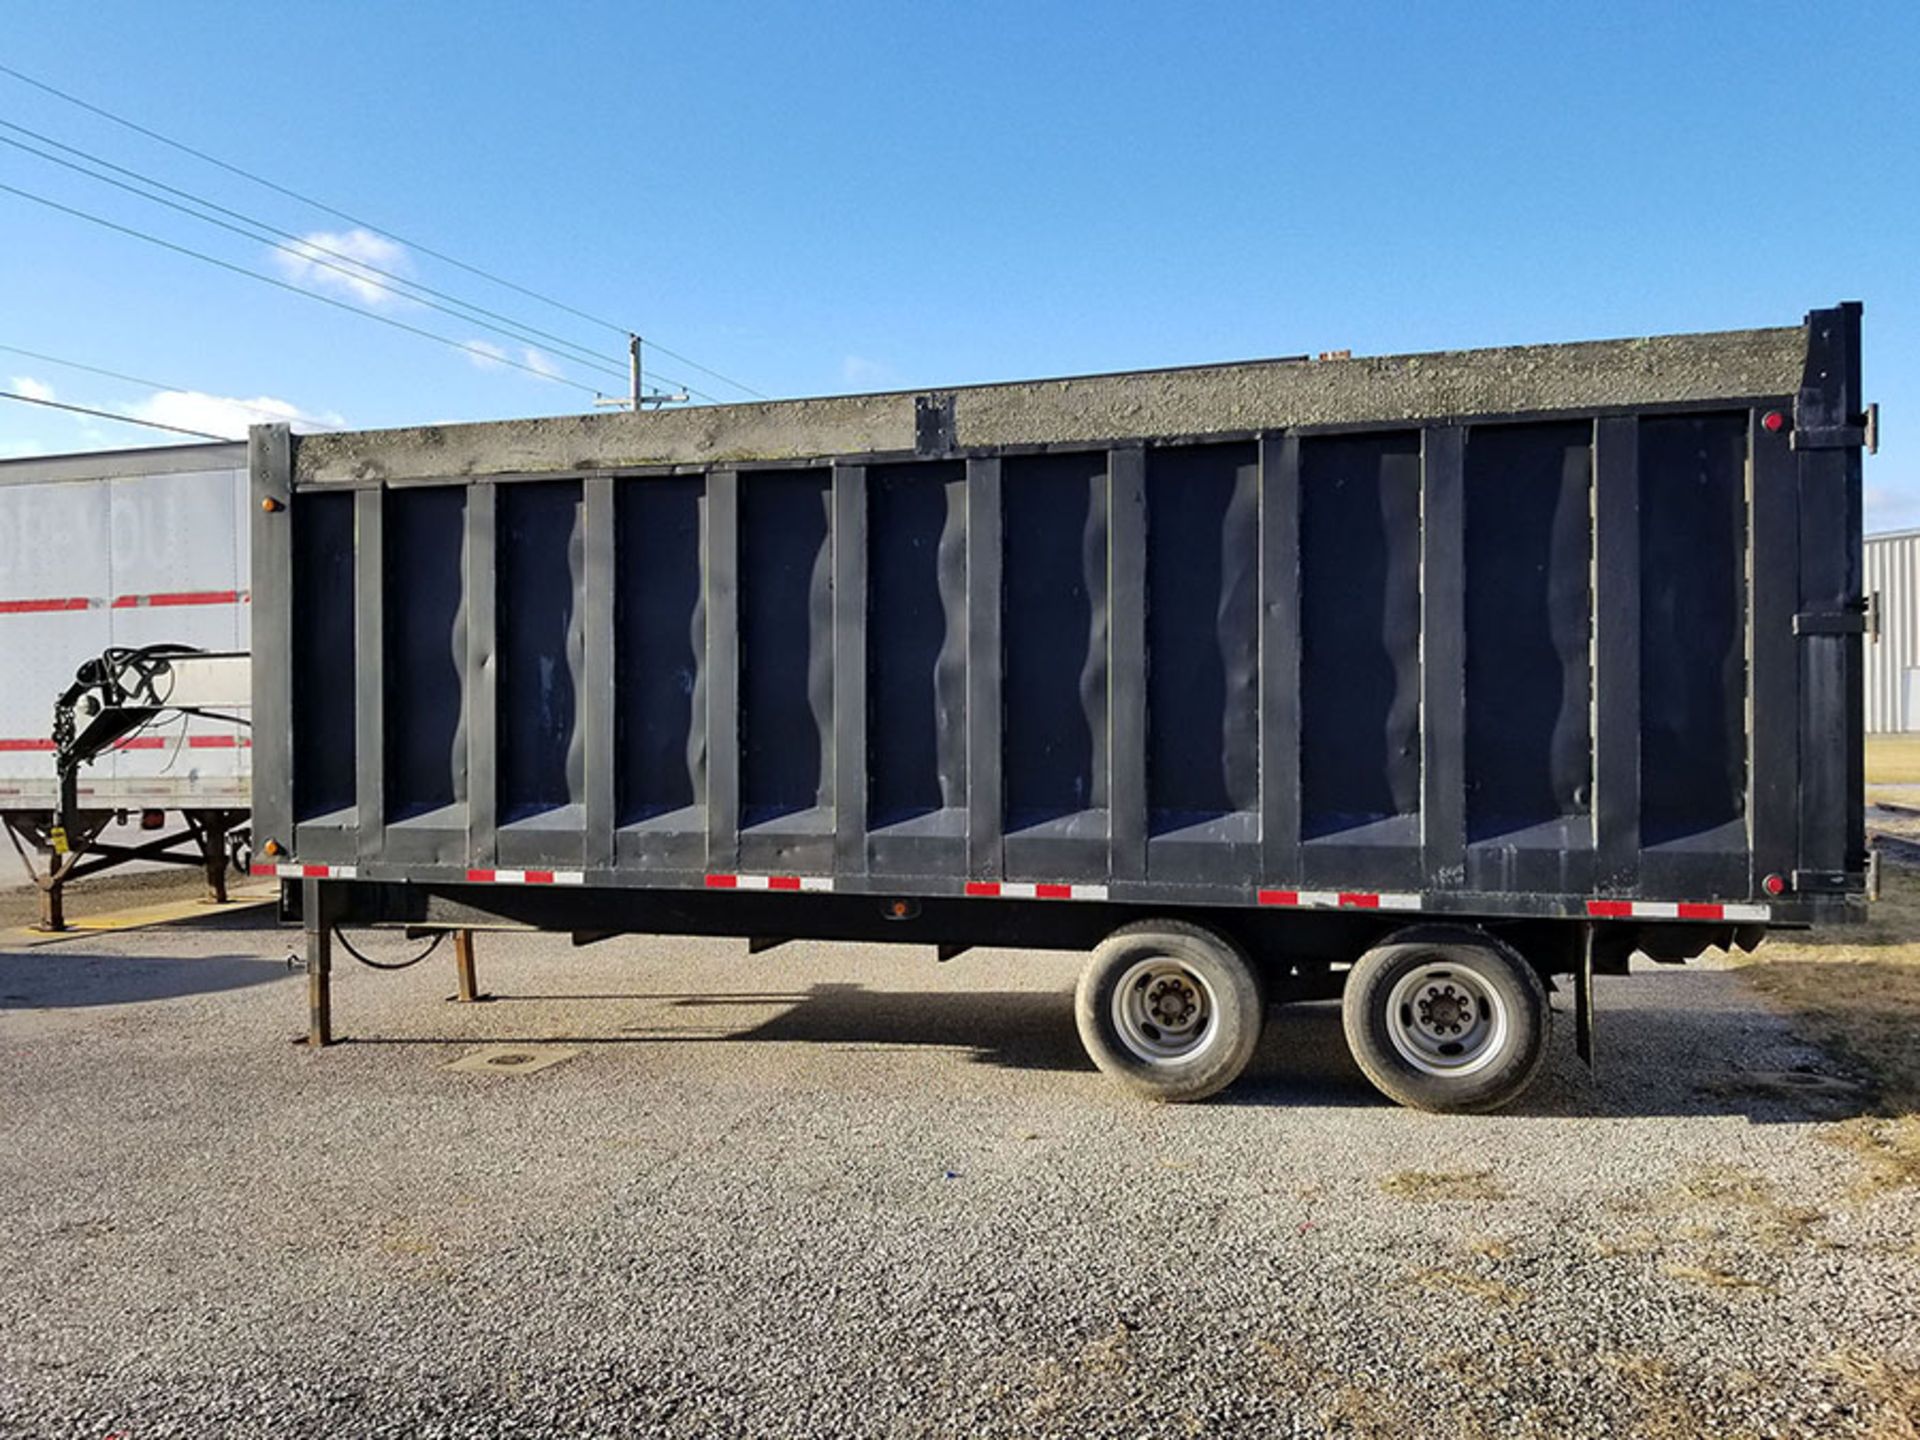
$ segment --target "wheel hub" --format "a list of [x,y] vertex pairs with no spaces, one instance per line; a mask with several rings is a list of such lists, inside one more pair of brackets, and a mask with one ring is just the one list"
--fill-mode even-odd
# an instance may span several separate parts
[[1197,989],[1180,978],[1169,978],[1152,983],[1147,1002],[1148,1011],[1155,1022],[1165,1028],[1181,1028],[1199,1014],[1199,998]]
[[1436,1035],[1452,1034],[1457,1036],[1474,1018],[1473,1004],[1470,998],[1458,993],[1450,983],[1439,987],[1428,986],[1422,993],[1417,1005],[1418,1016],[1423,1028]]
[[1431,1075],[1464,1076],[1495,1062],[1511,1033],[1506,1009],[1492,985],[1469,965],[1457,963],[1429,963],[1413,967],[1391,988],[1386,1011],[1386,1030],[1395,1050],[1414,1068]]
[[1156,956],[1137,962],[1121,978],[1112,993],[1111,1011],[1114,1031],[1134,1056],[1151,1063],[1165,1064],[1189,1059],[1212,1043],[1217,1028],[1211,1023],[1216,1009],[1210,985],[1197,973],[1172,956]]

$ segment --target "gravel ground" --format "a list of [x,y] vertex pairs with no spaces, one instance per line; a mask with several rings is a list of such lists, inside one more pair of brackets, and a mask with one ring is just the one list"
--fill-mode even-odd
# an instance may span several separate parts
[[[1911,1191],[1862,1192],[1856,1160],[1828,1138],[1860,1100],[1846,1084],[1795,1084],[1794,1074],[1837,1075],[1731,972],[1689,968],[1601,982],[1602,1071],[1585,1072],[1562,1022],[1549,1072],[1516,1112],[1464,1119],[1415,1115],[1377,1100],[1345,1056],[1333,1007],[1276,1010],[1252,1074],[1216,1103],[1156,1109],[1123,1098],[1080,1055],[1070,1016],[1074,957],[979,951],[938,967],[926,951],[797,944],[751,959],[741,943],[634,939],[573,951],[562,938],[480,937],[485,1005],[452,1006],[449,955],[401,974],[337,973],[341,1046],[317,1055],[286,1042],[305,1020],[302,982],[281,963],[295,941],[257,911],[193,929],[159,929],[0,952],[0,1434],[6,1437],[844,1435],[1838,1436],[1894,1433],[1902,1378],[1920,1370],[1920,1210]],[[558,1060],[534,1074],[455,1072],[446,1065],[493,1042]]]

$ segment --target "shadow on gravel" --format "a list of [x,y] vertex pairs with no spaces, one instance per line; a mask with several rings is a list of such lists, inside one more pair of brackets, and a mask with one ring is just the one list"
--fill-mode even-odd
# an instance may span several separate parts
[[[822,983],[791,992],[519,995],[493,998],[530,1006],[599,1000],[649,1002],[667,1014],[626,1024],[616,1033],[574,1034],[561,1024],[551,1033],[468,1033],[404,1038],[348,1037],[355,1044],[564,1044],[586,1046],[753,1044],[763,1042],[966,1051],[973,1062],[1024,1071],[1088,1072],[1093,1068],[1080,1046],[1069,991],[881,991],[850,983]],[[1573,1053],[1571,1015],[1556,1012],[1553,1044],[1542,1076],[1516,1106],[1485,1119],[1597,1118],[1729,1116],[1761,1124],[1843,1119],[1867,1112],[1870,1095],[1806,1060],[1818,1055],[1794,1044],[1772,1017],[1752,1007],[1724,1009],[1652,1001],[1643,988],[1634,1002],[1601,1015],[1598,1071],[1590,1071]],[[1264,1107],[1388,1108],[1347,1052],[1337,1001],[1292,1003],[1271,1008],[1259,1048],[1243,1078],[1212,1103]],[[729,1023],[729,1011],[781,1007],[772,1017]],[[1713,989],[1738,984],[1731,974],[1685,977]]]
[[174,958],[111,956],[76,952],[63,946],[0,955],[0,1009],[78,1008],[139,1003],[233,990],[291,977],[284,960],[248,955],[223,955]]

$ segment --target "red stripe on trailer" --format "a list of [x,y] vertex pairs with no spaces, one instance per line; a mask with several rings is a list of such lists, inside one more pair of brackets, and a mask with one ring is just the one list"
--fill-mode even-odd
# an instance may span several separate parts
[[309,864],[301,866],[301,873],[306,878],[327,878],[329,874],[329,866],[322,864]]
[[801,879],[797,876],[773,876],[768,878],[768,888],[775,890],[787,890],[798,891],[801,887]]
[[237,604],[241,598],[241,591],[228,590],[224,591],[200,591],[160,592],[148,594],[128,594],[113,597],[111,608],[168,607]]
[[551,884],[556,882],[554,872],[541,870],[529,870],[524,872],[524,882],[530,884]]
[[1621,900],[1589,900],[1586,905],[1587,912],[1590,916],[1598,918],[1630,918],[1632,914],[1632,902]]
[[1072,886],[1064,884],[1037,884],[1035,888],[1036,898],[1057,899],[1063,899],[1072,898]]
[[705,878],[706,888],[713,888],[730,889],[737,888],[737,876],[729,875],[708,874]]
[[1264,889],[1257,892],[1258,904],[1267,905],[1293,906],[1298,904],[1298,891],[1269,890]]
[[0,600],[0,614],[27,614],[83,611],[90,608],[91,602],[85,597],[50,597],[26,599]]
[[1682,903],[1677,905],[1678,918],[1693,920],[1720,920],[1724,918],[1724,906],[1716,903]]
[[491,869],[468,869],[466,879],[472,883],[493,883],[497,872]]
[[250,867],[250,873],[257,877],[274,877],[277,873],[277,867],[272,864],[255,864]]
[[1342,892],[1338,898],[1338,907],[1343,908],[1354,908],[1377,909],[1380,904],[1380,896],[1376,893],[1364,893]]
[[965,887],[965,894],[969,896],[991,898],[1000,895],[1000,886],[997,882],[969,881]]
[[30,752],[51,751],[56,748],[52,739],[22,738],[20,739],[0,739],[0,752]]

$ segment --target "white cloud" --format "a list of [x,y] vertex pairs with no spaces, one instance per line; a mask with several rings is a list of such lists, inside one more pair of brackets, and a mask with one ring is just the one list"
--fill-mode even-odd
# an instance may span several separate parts
[[499,371],[512,367],[523,367],[548,378],[561,378],[565,374],[559,363],[545,352],[530,346],[517,346],[517,354],[502,346],[483,339],[468,339],[461,344],[471,364],[482,371]]
[[0,439],[0,459],[26,458],[47,453],[47,448],[44,443],[31,439]]
[[472,339],[464,342],[464,348],[470,362],[481,370],[497,370],[503,368],[503,363],[507,358],[507,352],[501,347],[488,341],[479,339]]
[[17,376],[12,378],[11,387],[16,392],[32,400],[53,401],[56,397],[54,386],[29,376]]
[[396,305],[413,303],[390,287],[393,282],[372,272],[374,267],[393,275],[406,275],[411,267],[409,254],[403,245],[369,231],[357,228],[342,232],[317,231],[270,253],[275,264],[289,279],[317,291],[331,291],[369,305]]
[[271,396],[259,396],[244,400],[192,391],[161,391],[138,403],[124,407],[129,416],[158,423],[238,439],[245,438],[249,425],[279,421],[287,422],[298,432],[345,424],[338,414],[312,414],[288,402]]
[[842,375],[846,383],[866,389],[881,389],[896,383],[895,372],[888,365],[857,355],[850,354],[844,357],[842,364]]

